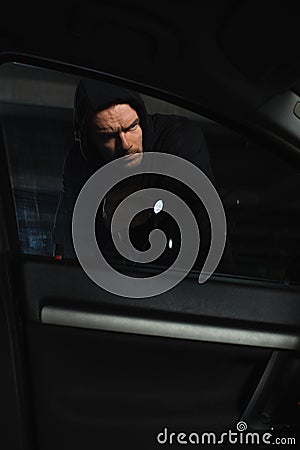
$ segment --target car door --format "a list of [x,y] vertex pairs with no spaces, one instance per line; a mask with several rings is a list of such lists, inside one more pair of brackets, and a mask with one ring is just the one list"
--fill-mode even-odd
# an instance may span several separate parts
[[[10,405],[18,404],[19,415],[11,413],[17,432],[7,437],[7,445],[39,449],[153,449],[162,446],[229,444],[235,439],[248,439],[261,444],[263,437],[273,443],[276,439],[296,439],[299,422],[299,276],[289,276],[291,258],[297,258],[299,208],[291,180],[297,180],[299,169],[286,159],[284,145],[274,154],[271,143],[252,139],[250,131],[245,135],[187,109],[184,114],[200,121],[210,154],[218,191],[226,212],[228,231],[235,267],[231,272],[217,270],[204,284],[198,284],[198,271],[193,271],[170,290],[147,298],[131,298],[117,295],[100,287],[89,278],[77,260],[64,258],[55,253],[51,241],[51,228],[59,199],[62,166],[66,151],[73,142],[72,105],[74,90],[79,77],[63,65],[60,72],[48,71],[46,61],[31,60],[30,65],[4,64],[1,69],[3,78],[15,88],[9,100],[1,103],[2,145],[1,207],[4,212],[1,284],[3,292],[3,319],[8,326],[5,336],[11,338],[6,367],[14,372],[15,381],[10,393]],[[150,97],[146,96],[148,108],[173,108],[171,112],[184,113],[179,103],[165,103],[154,88]],[[286,185],[293,201],[290,206],[275,195],[278,176]],[[28,86],[30,77],[35,83],[39,80],[44,97]]]

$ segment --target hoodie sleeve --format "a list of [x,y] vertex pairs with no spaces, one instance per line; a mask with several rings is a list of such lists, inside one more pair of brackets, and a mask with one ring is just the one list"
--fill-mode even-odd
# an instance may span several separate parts
[[[54,254],[58,245],[63,257],[72,259],[76,258],[72,237],[72,219],[74,207],[78,196],[82,188],[94,171],[91,171],[86,161],[81,154],[79,146],[75,145],[68,153],[65,160],[63,168],[63,175],[62,191],[57,209],[52,234],[53,248]],[[108,240],[108,232],[103,217],[103,210],[102,205],[100,205],[97,216],[96,226],[97,230],[97,239],[100,246],[104,247]]]
[[82,164],[78,154],[78,150],[75,145],[67,154],[64,163],[62,176],[63,180],[62,185],[62,190],[56,212],[52,234],[53,248],[54,254],[58,248],[64,258],[74,258],[75,254],[72,241],[72,215],[74,206],[79,192],[82,185],[82,181],[80,175],[80,168]]
[[193,120],[177,115],[170,115],[154,114],[153,119],[155,134],[154,145],[152,150],[176,155],[189,161],[201,169],[209,178],[214,183],[209,153],[201,127],[199,123]]
[[[207,147],[203,133],[199,123],[192,121],[190,121],[184,125],[182,134],[183,142],[182,148],[186,158],[187,159],[201,169],[208,177],[216,189],[217,187],[215,181],[210,159],[209,150]],[[217,272],[230,273],[234,273],[234,264],[232,251],[229,236],[227,236],[226,242],[222,258],[216,271]],[[204,243],[207,238],[207,243],[205,246],[205,252],[208,252],[211,238],[210,223],[208,218],[201,218],[203,225],[203,231]],[[200,252],[200,257],[199,259],[201,266],[204,262],[204,258],[203,253]]]
[[[155,128],[156,130],[154,151],[158,151],[179,156],[189,161],[201,170],[210,180],[215,187],[215,182],[210,159],[209,150],[207,147],[200,123],[184,117],[175,115],[163,115],[157,114],[154,118]],[[201,202],[194,198],[190,190],[186,187],[178,185],[176,189],[183,201],[190,206],[193,211],[198,222],[201,235],[201,246],[197,263],[197,267],[202,267],[209,249],[211,240],[211,228],[209,219]],[[227,241],[221,262],[219,268],[223,271],[228,271],[229,273],[233,271],[233,260],[229,238]],[[177,185],[172,182],[173,189]]]

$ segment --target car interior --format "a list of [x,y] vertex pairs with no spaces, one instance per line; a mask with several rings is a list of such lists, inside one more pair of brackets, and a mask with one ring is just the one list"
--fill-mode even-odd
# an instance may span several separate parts
[[[294,2],[277,0],[268,5],[248,0],[181,3],[125,2],[119,0],[114,5],[104,2],[65,2],[58,7],[48,4],[34,14],[31,5],[21,5],[18,14],[14,14],[14,4],[7,5],[1,18],[0,115],[0,305],[1,363],[0,388],[2,401],[0,435],[1,448],[10,450],[155,449],[163,445],[176,448],[195,444],[210,447],[212,442],[223,448],[231,448],[233,436],[248,435],[259,448],[269,443],[296,446],[300,438],[300,198],[300,56],[298,46],[299,11]],[[195,266],[182,281],[166,292],[146,298],[119,296],[102,288],[89,278],[75,257],[58,252],[51,235],[63,184],[63,165],[68,151],[74,143],[73,112],[75,88],[81,78],[99,80],[132,89],[142,95],[149,114],[183,115],[200,125],[209,154],[216,188],[225,210],[232,265],[225,258],[205,283],[198,283],[199,267]],[[158,268],[155,263],[141,269],[117,258],[116,268],[133,277],[152,275]],[[194,198],[190,193],[190,208],[198,208]],[[261,439],[268,434],[268,443]]]

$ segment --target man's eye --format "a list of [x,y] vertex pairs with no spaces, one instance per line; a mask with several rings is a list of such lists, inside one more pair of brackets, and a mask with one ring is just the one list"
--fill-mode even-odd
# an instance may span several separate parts
[[135,123],[137,124],[132,125],[129,130],[130,131],[134,131],[138,128],[139,124],[140,123]]

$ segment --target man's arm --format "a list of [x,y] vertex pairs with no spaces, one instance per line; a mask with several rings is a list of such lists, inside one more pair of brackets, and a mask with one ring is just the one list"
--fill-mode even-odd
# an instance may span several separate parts
[[[169,124],[168,129],[165,134],[164,147],[162,151],[184,158],[200,169],[209,179],[217,190],[217,188],[214,177],[209,153],[201,127],[201,124],[193,120],[179,116],[170,116]],[[202,267],[210,247],[211,239],[211,227],[209,218],[201,202],[196,199],[186,187],[179,187],[178,190],[182,199],[193,211],[198,222],[201,235],[200,252],[196,263],[196,267]],[[233,272],[234,267],[231,247],[228,237],[226,243],[222,259],[219,265],[219,271],[229,273]]]
[[68,153],[64,161],[62,179],[62,189],[55,216],[52,234],[53,248],[54,254],[58,249],[62,257],[67,258],[76,258],[72,240],[72,215],[77,196],[80,191],[81,179],[78,177],[80,161],[76,155],[76,148],[72,148]]

